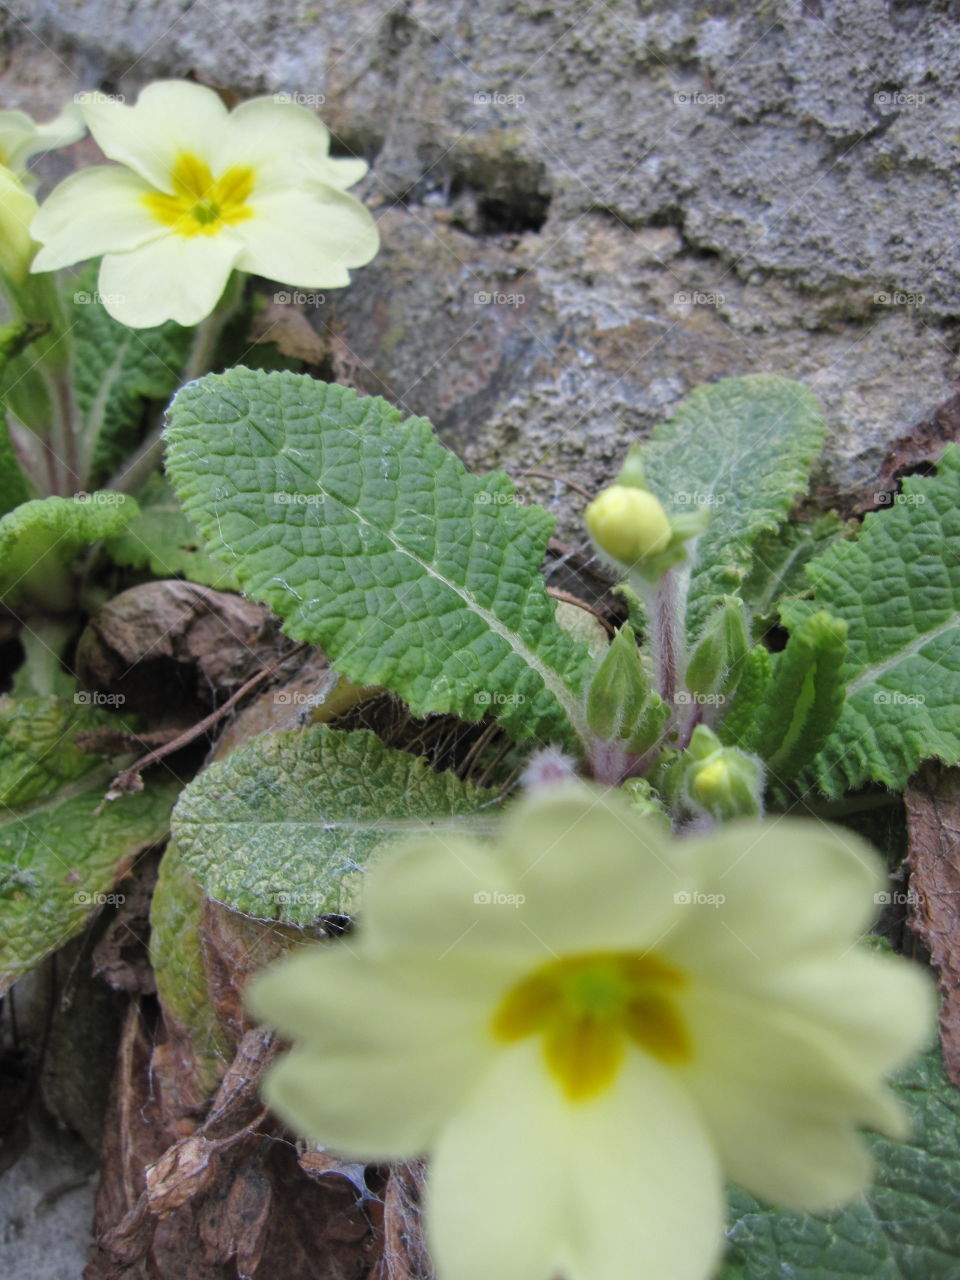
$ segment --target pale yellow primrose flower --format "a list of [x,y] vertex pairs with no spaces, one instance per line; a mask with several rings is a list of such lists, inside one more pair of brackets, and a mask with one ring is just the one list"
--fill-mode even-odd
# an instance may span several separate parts
[[332,288],[349,284],[348,268],[367,264],[380,247],[376,226],[367,208],[343,190],[364,175],[365,162],[330,158],[327,128],[307,108],[269,98],[253,99],[228,112],[216,92],[188,82],[162,81],[147,85],[132,108],[97,94],[84,101],[86,123],[103,152],[118,165],[87,168],[70,176],[46,199],[31,229],[42,246],[32,270],[48,271],[103,254],[98,289],[110,314],[130,327],[148,327],[170,319],[194,326],[214,309],[233,270],[256,273],[281,283],[308,288]]
[[26,278],[35,247],[30,234],[30,226],[37,213],[38,206],[33,196],[25,187],[19,178],[6,166],[0,165],[0,271],[15,284],[20,284]]
[[303,950],[254,980],[253,1011],[297,1043],[269,1074],[264,1095],[296,1131],[358,1159],[385,1160],[431,1154],[426,1232],[441,1280],[706,1280],[722,1247],[725,1176],[763,1198],[804,1210],[836,1205],[863,1190],[871,1172],[859,1125],[903,1136],[906,1116],[883,1078],[919,1048],[934,1026],[934,987],[908,961],[856,947],[884,881],[877,854],[847,830],[788,819],[731,824],[706,837],[674,842],[615,793],[575,786],[526,798],[510,810],[496,845],[431,834],[386,857],[368,876],[358,932],[339,942]]
[[87,130],[79,105],[71,103],[67,105],[58,117],[46,124],[38,124],[25,112],[18,110],[0,110],[0,164],[12,170],[19,177],[32,185],[32,180],[26,169],[27,163],[33,155],[67,146],[80,139]]

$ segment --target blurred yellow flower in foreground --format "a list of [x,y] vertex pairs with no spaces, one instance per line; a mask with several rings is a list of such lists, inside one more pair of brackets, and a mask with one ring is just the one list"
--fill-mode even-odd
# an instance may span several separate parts
[[368,210],[345,190],[367,171],[364,161],[329,157],[329,131],[307,108],[273,98],[253,99],[229,113],[215,91],[187,82],[163,81],[148,85],[131,108],[103,95],[87,95],[83,107],[86,123],[103,152],[118,164],[80,170],[61,183],[44,203],[31,231],[42,246],[32,270],[48,271],[103,254],[98,290],[110,315],[132,327],[148,327],[170,319],[194,326],[213,311],[233,270],[256,273],[282,283],[310,288],[332,288],[349,284],[348,269],[370,262],[379,247],[378,231]]
[[884,880],[876,853],[849,831],[790,819],[733,823],[706,837],[673,841],[615,793],[573,786],[524,799],[509,812],[495,844],[430,834],[390,854],[369,873],[358,931],[339,942],[306,949],[256,979],[251,1008],[296,1043],[266,1079],[265,1097],[296,1131],[356,1158],[382,1160],[430,1154],[426,1233],[442,1280],[638,1280],[706,1280],[722,1250],[725,1177],[761,1197],[804,1210],[833,1206],[861,1192],[871,1173],[859,1125],[903,1136],[906,1117],[883,1078],[918,1048],[934,1027],[934,987],[908,961],[856,947]]

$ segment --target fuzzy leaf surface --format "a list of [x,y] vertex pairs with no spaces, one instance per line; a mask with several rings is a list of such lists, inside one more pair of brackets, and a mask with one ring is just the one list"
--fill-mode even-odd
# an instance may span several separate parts
[[816,606],[848,622],[847,659],[843,671],[848,697],[838,724],[813,762],[801,775],[801,781],[835,798],[872,780],[899,790],[924,759],[938,758],[950,765],[960,763],[960,529],[960,448],[951,444],[943,455],[935,477],[906,477],[899,500],[887,510],[867,514],[857,539],[839,543],[807,565],[815,600],[786,601],[780,613],[791,629]]
[[731,378],[698,388],[681,404],[672,418],[657,428],[638,454],[647,483],[674,517],[705,508],[710,514],[709,525],[691,546],[692,561],[688,601],[688,632],[691,638],[699,635],[717,598],[739,590],[753,564],[753,546],[763,533],[777,530],[786,518],[794,499],[808,487],[811,467],[821,447],[825,429],[821,405],[816,396],[799,383],[776,375],[759,374],[740,378]]
[[385,842],[447,825],[462,829],[463,817],[493,803],[499,793],[462,782],[451,773],[437,773],[411,754],[385,747],[371,731],[344,732],[321,726],[265,734],[208,767],[184,791],[174,813],[173,830],[184,864],[209,896],[248,916],[305,925],[326,914],[351,914],[359,902],[364,865],[373,851]]
[[514,737],[572,742],[574,728],[586,738],[581,692],[590,667],[588,651],[559,627],[539,569],[554,520],[542,508],[517,504],[511,482],[502,472],[475,478],[438,440],[426,419],[407,417],[383,400],[298,374],[235,369],[191,383],[178,394],[169,413],[167,469],[186,512],[205,538],[207,549],[233,568],[244,591],[284,618],[287,635],[321,646],[342,673],[358,684],[382,684],[401,696],[416,715],[452,711],[471,721],[495,714]]
[[78,749],[71,739],[76,730],[110,722],[111,718],[54,698],[5,698],[0,698],[0,995],[23,973],[84,928],[91,913],[98,909],[97,895],[108,894],[140,848],[163,839],[179,785],[170,778],[148,782],[143,792],[122,797],[97,812],[116,767]]

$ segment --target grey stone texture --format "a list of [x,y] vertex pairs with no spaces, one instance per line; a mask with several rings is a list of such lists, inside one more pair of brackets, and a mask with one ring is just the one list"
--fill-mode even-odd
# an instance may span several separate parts
[[[817,480],[838,488],[870,480],[889,440],[950,394],[957,369],[958,223],[954,173],[960,136],[960,16],[953,5],[898,0],[828,0],[649,4],[642,0],[412,0],[278,0],[45,0],[4,19],[15,50],[3,81],[44,98],[97,86],[132,97],[155,76],[191,76],[241,93],[285,92],[318,109],[335,134],[337,150],[365,155],[373,166],[359,193],[378,210],[385,244],[379,258],[321,305],[311,320],[334,344],[333,370],[434,420],[445,439],[475,467],[541,468],[599,486],[633,438],[648,431],[699,381],[766,369],[802,379],[820,393],[829,411],[830,439]],[[577,535],[566,492],[540,480],[532,489],[544,500],[558,499],[562,529]]]

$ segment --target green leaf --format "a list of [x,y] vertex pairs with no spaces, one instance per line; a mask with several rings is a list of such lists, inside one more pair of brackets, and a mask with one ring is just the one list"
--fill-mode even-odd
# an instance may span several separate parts
[[199,533],[186,516],[171,486],[160,475],[154,475],[137,497],[141,512],[124,529],[107,540],[106,549],[115,562],[123,566],[149,570],[155,577],[166,578],[180,576],[192,582],[220,590],[235,591],[239,589],[235,575],[229,568],[210,557],[200,547],[201,539]]
[[768,690],[772,676],[772,664],[770,652],[762,645],[758,644],[748,651],[743,661],[739,681],[730,706],[717,728],[718,736],[723,743],[748,749],[756,734],[756,726],[768,704]]
[[800,780],[834,798],[871,780],[899,790],[922,761],[936,756],[950,766],[960,762],[960,528],[960,447],[948,445],[935,477],[908,477],[894,507],[866,516],[857,540],[840,542],[809,564],[807,571],[814,588],[814,601],[787,601],[780,612],[791,629],[816,606],[848,622],[848,651],[843,673],[847,683],[847,700],[836,728]]
[[422,761],[402,751],[387,749],[371,731],[342,732],[319,726],[265,734],[205,769],[184,791],[174,813],[173,830],[185,864],[210,897],[250,916],[304,925],[324,914],[351,914],[359,901],[364,863],[383,842],[443,825],[492,803],[499,793],[463,783],[452,774],[434,772]]
[[772,658],[772,678],[753,732],[747,736],[747,749],[756,752],[768,765],[772,782],[789,782],[808,763],[822,746],[839,719],[844,703],[843,669],[846,652],[847,623],[821,610],[797,621],[784,650]]
[[27,501],[30,495],[27,481],[16,457],[10,438],[5,410],[0,406],[0,518],[17,506]]
[[16,698],[0,697],[0,996],[22,974],[85,927],[88,918],[142,848],[163,839],[179,784],[165,776],[159,783],[149,782],[141,793],[121,797],[98,810],[116,767],[78,750],[71,737],[76,730],[111,721],[109,717],[54,698]]
[[63,612],[73,607],[73,587],[69,566],[79,550],[86,545],[100,540],[119,530],[137,515],[139,507],[133,498],[113,491],[77,494],[74,498],[49,497],[24,503],[0,518],[0,602],[10,607],[25,605],[47,613]]
[[99,300],[97,281],[99,262],[91,262],[70,281],[64,301],[73,349],[71,376],[77,422],[75,428],[80,456],[79,470],[89,485],[101,482],[121,465],[138,441],[146,400],[166,402],[176,387],[192,343],[194,330],[170,322],[149,329],[132,329],[111,318]]
[[291,373],[261,373],[239,368],[191,383],[178,394],[170,410],[167,469],[188,515],[200,530],[210,551],[233,567],[244,591],[284,618],[287,635],[321,646],[339,669],[357,684],[383,684],[404,699],[415,715],[452,711],[473,722],[490,711],[516,739],[572,742],[571,724],[586,739],[581,691],[591,666],[588,650],[559,627],[539,569],[554,521],[542,508],[520,506],[504,473],[475,478],[440,444],[427,420],[404,416],[383,400]]
[[807,563],[834,543],[851,535],[851,522],[844,522],[832,511],[809,522],[792,521],[776,531],[762,534],[754,545],[754,565],[743,587],[744,599],[762,625],[769,626],[777,621],[777,603],[785,596],[802,594],[811,588],[805,572]]
[[175,842],[171,841],[164,852],[150,908],[150,959],[156,980],[157,992],[166,1022],[186,1033],[201,1085],[211,1092],[233,1055],[230,1043],[220,1026],[211,1003],[203,957],[201,936],[203,892],[185,867]]
[[867,1193],[846,1209],[816,1216],[782,1212],[763,1207],[745,1191],[732,1192],[728,1254],[716,1280],[856,1280],[956,1280],[960,1242],[960,1092],[944,1078],[937,1051],[928,1054],[898,1080],[895,1087],[912,1114],[913,1134],[906,1144],[877,1137],[868,1138],[877,1165],[874,1183]]
[[765,531],[775,531],[785,519],[796,496],[807,489],[811,467],[822,445],[825,429],[820,401],[802,385],[778,376],[765,374],[724,380],[696,389],[638,452],[647,483],[674,517],[705,509],[711,516],[706,530],[691,546],[692,565],[687,622],[691,640],[699,635],[718,597],[739,590],[753,563],[753,545]]

